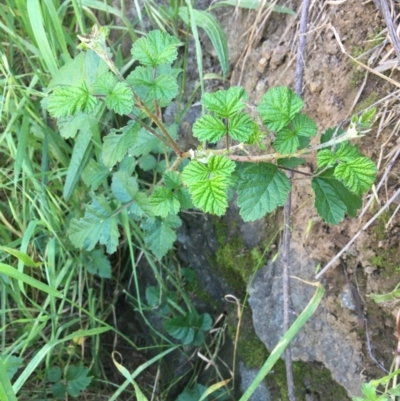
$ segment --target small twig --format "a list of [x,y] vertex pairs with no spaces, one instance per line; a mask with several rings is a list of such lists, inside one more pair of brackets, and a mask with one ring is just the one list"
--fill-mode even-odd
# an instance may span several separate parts
[[400,194],[400,189],[398,189],[392,197],[388,201],[380,210],[380,211],[373,216],[353,237],[342,249],[315,277],[316,280],[319,280],[324,273],[344,254],[362,233],[381,215]]
[[[291,204],[292,190],[290,190],[284,208],[283,250],[282,261],[283,259],[283,300],[284,304],[283,321],[283,328],[284,332],[288,332],[290,325],[290,254],[291,232]],[[303,0],[300,22],[299,33],[299,41],[295,74],[295,91],[298,96],[302,97],[304,62],[304,57],[306,45],[306,37],[308,13],[310,4],[310,0]],[[285,352],[285,362],[289,401],[296,401],[294,391],[294,384],[292,368],[292,363],[291,348],[289,344]],[[289,180],[292,181],[294,171],[290,171],[288,175]]]
[[397,56],[397,64],[399,64],[400,62],[400,41],[398,37],[396,32],[396,28],[391,16],[389,5],[387,0],[380,0],[381,11],[384,17],[389,33],[393,46]]

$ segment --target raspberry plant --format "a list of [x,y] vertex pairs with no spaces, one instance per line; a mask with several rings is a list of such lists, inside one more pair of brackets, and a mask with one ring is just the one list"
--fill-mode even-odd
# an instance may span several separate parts
[[[90,188],[91,202],[87,205],[83,217],[72,217],[69,228],[69,237],[74,245],[92,251],[98,243],[105,245],[108,253],[113,253],[118,246],[119,225],[128,222],[137,230],[142,230],[144,240],[157,258],[162,258],[172,246],[176,238],[175,230],[182,224],[178,214],[182,210],[195,208],[220,216],[226,212],[229,194],[237,192],[237,201],[243,221],[252,221],[263,217],[285,203],[290,189],[290,181],[282,170],[305,164],[305,155],[316,155],[317,169],[311,178],[317,212],[327,223],[337,224],[347,215],[354,216],[361,205],[362,195],[371,188],[377,173],[375,164],[348,141],[366,133],[372,124],[375,111],[371,110],[358,117],[353,117],[347,131],[332,128],[321,134],[319,145],[310,145],[310,139],[317,134],[316,122],[301,112],[304,102],[287,87],[272,88],[266,93],[257,109],[258,117],[253,118],[246,108],[248,97],[241,86],[202,95],[201,102],[207,112],[193,125],[193,135],[202,142],[198,149],[183,149],[178,145],[177,126],[163,123],[161,109],[172,102],[179,92],[177,78],[181,70],[172,66],[178,55],[179,40],[165,32],[153,31],[133,44],[131,54],[138,65],[125,79],[116,67],[106,44],[107,29],[95,27],[89,37],[81,37],[83,52],[61,69],[58,77],[51,82],[49,94],[43,102],[49,113],[56,118],[62,137],[75,139],[74,149],[64,188],[64,196],[68,199],[80,177]],[[125,117],[127,125],[112,129],[102,137],[99,123],[110,111]],[[273,137],[273,152],[255,156],[249,154],[250,145],[255,145],[264,151],[263,139],[267,134]],[[144,182],[138,168],[145,172],[149,172],[151,179]],[[222,140],[226,146],[218,150],[214,145]]]

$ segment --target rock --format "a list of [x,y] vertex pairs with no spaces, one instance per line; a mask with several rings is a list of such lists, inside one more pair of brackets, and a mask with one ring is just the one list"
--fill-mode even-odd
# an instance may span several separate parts
[[270,68],[273,70],[277,69],[283,62],[288,52],[289,48],[285,45],[278,45],[273,52],[270,62]]
[[323,89],[323,85],[321,81],[315,80],[317,81],[312,81],[308,84],[310,92],[313,94],[315,94],[319,93]]
[[[335,316],[331,313],[323,300],[315,313],[291,343],[292,356],[294,360],[321,362],[332,374],[333,379],[347,390],[348,396],[359,396],[362,383],[361,374],[363,367],[361,355],[361,344],[358,338],[351,332],[351,328],[341,321],[341,315]],[[253,323],[257,334],[270,352],[274,348],[283,334],[283,313],[282,274],[283,268],[280,258],[257,272],[249,290],[249,301],[253,315]],[[290,283],[292,308],[293,312],[291,317],[293,321],[304,309],[314,294],[315,287],[304,282],[292,278]],[[291,275],[312,282],[317,263],[298,253],[292,252],[292,260]]]
[[[249,369],[244,363],[240,361],[239,364],[239,373],[241,377],[240,389],[243,394],[248,388],[254,380],[260,369]],[[261,382],[252,395],[249,399],[251,401],[270,401],[271,399],[270,393],[268,388],[265,382]]]

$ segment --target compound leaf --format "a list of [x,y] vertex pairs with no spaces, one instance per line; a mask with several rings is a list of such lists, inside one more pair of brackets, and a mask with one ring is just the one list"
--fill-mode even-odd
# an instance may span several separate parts
[[66,139],[70,138],[74,138],[79,130],[80,130],[84,124],[85,126],[87,119],[93,117],[81,112],[80,112],[76,114],[58,118],[57,123],[58,129],[59,127],[59,132],[62,137]]
[[140,125],[135,122],[128,125],[122,129],[122,133],[119,135],[117,130],[112,130],[111,133],[104,137],[103,150],[102,156],[103,160],[105,166],[109,168],[113,167],[117,162],[121,162],[127,153],[130,148],[134,145],[138,137],[138,133]]
[[70,116],[80,112],[83,112],[87,114],[91,112],[95,109],[97,103],[97,99],[89,93],[85,83],[82,81],[80,85],[75,87],[74,86],[60,87],[55,88],[53,92],[49,95],[47,108],[52,117],[57,118]]
[[253,221],[262,218],[266,213],[270,213],[279,206],[284,204],[290,189],[290,184],[288,178],[274,165],[266,163],[259,163],[261,164],[251,166],[244,169],[240,177],[237,190],[238,194],[238,199],[237,203],[240,208],[240,214],[244,221]]
[[181,221],[178,216],[174,215],[169,215],[168,217],[162,220],[160,219],[150,220],[143,224],[143,228],[146,234],[145,241],[149,248],[158,259],[160,259],[172,248],[174,243],[176,239],[176,234],[175,229],[181,225]]
[[169,214],[173,215],[178,213],[180,209],[180,203],[178,199],[174,195],[174,194],[170,188],[160,186],[155,188],[152,194],[149,199],[151,205],[153,209],[154,214],[157,216],[165,217],[169,215]]
[[111,188],[115,198],[124,203],[128,203],[134,199],[138,191],[138,184],[136,178],[131,176],[125,171],[119,171],[115,173],[114,172],[112,180]]
[[75,218],[72,219],[69,227],[68,234],[71,241],[75,247],[91,251],[96,245],[98,243],[105,245],[108,253],[113,253],[117,250],[119,234],[117,220],[117,219],[113,214],[108,201],[101,195],[97,197],[92,194],[92,203],[87,206],[84,217],[79,219]]
[[345,186],[349,188],[351,192],[358,194],[362,194],[369,190],[374,182],[376,178],[377,171],[376,166],[373,161],[366,157],[359,157],[347,163],[342,163],[337,166],[334,173],[335,177],[343,182]]
[[218,142],[222,137],[228,133],[228,129],[224,123],[221,119],[211,115],[204,115],[195,122],[193,126],[193,135],[201,141],[208,141],[214,143]]
[[254,131],[253,126],[254,123],[250,116],[244,113],[239,113],[229,119],[228,125],[229,135],[235,140],[242,142],[247,142],[249,138],[250,138]]
[[165,32],[158,30],[153,30],[148,33],[147,36],[136,40],[132,47],[131,51],[133,58],[143,65],[151,66],[155,67],[164,64],[171,64],[178,56],[177,47],[183,44],[176,38]]
[[78,397],[81,391],[86,389],[89,385],[91,381],[92,377],[88,377],[89,370],[82,366],[78,366],[70,365],[67,369],[66,373],[67,387],[67,392],[73,397]]
[[134,104],[133,99],[133,95],[131,90],[126,83],[122,82],[118,82],[115,86],[111,93],[108,94],[105,99],[106,106],[110,109],[114,110],[117,114],[124,115],[129,114],[132,110]]
[[301,109],[303,106],[303,101],[292,91],[288,88],[283,86],[270,89],[263,97],[261,103],[258,107],[261,116],[268,129],[275,132],[279,131],[289,123]]
[[247,100],[248,96],[243,88],[239,87],[232,87],[226,90],[220,90],[213,93],[204,93],[201,99],[201,103],[210,111],[214,112],[218,116],[223,118],[227,118],[232,117],[237,113],[242,110],[246,105],[242,102]]

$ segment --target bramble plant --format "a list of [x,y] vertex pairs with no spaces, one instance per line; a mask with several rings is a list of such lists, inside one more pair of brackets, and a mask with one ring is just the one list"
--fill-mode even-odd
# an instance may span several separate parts
[[[144,240],[157,258],[162,258],[172,246],[176,238],[175,231],[180,225],[179,211],[194,208],[220,216],[225,214],[228,204],[228,195],[236,191],[240,214],[245,221],[253,221],[263,217],[285,203],[290,189],[290,181],[281,169],[293,169],[304,163],[307,155],[316,155],[317,169],[311,178],[317,212],[328,223],[337,224],[347,215],[354,216],[361,205],[362,195],[371,188],[377,173],[376,165],[368,158],[363,156],[355,145],[351,145],[348,141],[366,134],[374,121],[375,109],[353,118],[347,131],[329,129],[321,136],[319,145],[310,145],[310,139],[317,134],[316,122],[301,112],[304,102],[287,87],[272,88],[266,93],[257,109],[264,126],[260,125],[246,110],[247,95],[242,87],[236,87],[203,94],[200,102],[207,111],[193,126],[193,135],[202,142],[198,149],[183,149],[178,145],[177,124],[167,125],[163,122],[161,109],[170,104],[179,92],[177,77],[181,71],[172,65],[178,56],[179,39],[161,31],[153,31],[134,42],[131,53],[139,64],[125,79],[117,69],[106,45],[108,29],[94,27],[91,36],[81,38],[84,52],[65,65],[49,86],[50,93],[43,103],[51,115],[57,119],[61,135],[65,138],[75,138],[75,145],[67,178],[68,188],[63,194],[68,198],[80,175],[90,188],[91,201],[87,206],[83,217],[73,217],[70,222],[69,237],[74,245],[90,251],[99,243],[105,245],[109,254],[115,252],[118,244],[119,231],[118,226],[128,215],[131,224],[144,232]],[[101,139],[99,123],[108,109],[127,118],[128,123],[120,128],[114,128]],[[272,143],[275,153],[253,156],[248,151],[252,144],[264,150],[263,139],[268,134],[274,136]],[[151,174],[150,183],[141,179],[138,168]],[[222,140],[226,143],[224,149],[216,149],[213,145]],[[87,165],[83,171],[78,171],[75,165]],[[90,158],[92,143],[95,150],[95,158]]]

